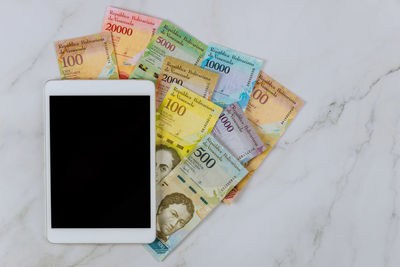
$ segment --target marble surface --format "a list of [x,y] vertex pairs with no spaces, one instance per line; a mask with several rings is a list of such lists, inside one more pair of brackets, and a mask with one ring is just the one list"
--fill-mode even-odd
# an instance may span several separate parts
[[[133,1],[76,1],[30,1],[2,1],[2,39],[0,46],[3,51],[0,86],[0,266],[295,266],[361,266],[400,266],[400,181],[400,1],[359,1],[271,1]],[[206,43],[214,41],[264,59],[263,70],[303,98],[306,105],[233,206],[220,205],[161,265],[140,245],[54,245],[47,242],[44,233],[44,224],[43,87],[45,80],[59,78],[53,41],[100,32],[105,7],[109,4],[171,20]]]

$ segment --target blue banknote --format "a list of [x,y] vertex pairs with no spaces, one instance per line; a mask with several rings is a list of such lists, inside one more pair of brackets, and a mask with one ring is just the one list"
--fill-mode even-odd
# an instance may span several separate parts
[[262,65],[262,60],[256,58],[237,51],[214,43],[210,43],[205,54],[201,67],[219,73],[220,77],[211,99],[211,101],[224,108],[237,101],[239,105],[244,111],[246,107],[256,80]]

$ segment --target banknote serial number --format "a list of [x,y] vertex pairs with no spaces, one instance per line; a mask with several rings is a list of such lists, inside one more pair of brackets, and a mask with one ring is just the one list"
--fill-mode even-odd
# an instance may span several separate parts
[[254,90],[252,95],[254,99],[258,100],[260,102],[258,103],[265,104],[268,100],[268,95],[264,93],[259,89],[255,89],[257,90]]
[[175,50],[176,46],[170,42],[161,37],[158,37],[156,41],[156,43],[157,43],[164,47],[172,52]]
[[66,57],[62,57],[63,65],[63,67],[71,67],[75,65],[82,65],[83,63],[83,58],[81,54],[77,54],[74,56],[70,55]]
[[178,102],[174,101],[173,102],[170,98],[166,100],[168,101],[165,107],[166,108],[173,112],[176,112],[179,116],[183,116],[184,115],[186,111],[186,107],[184,105],[180,105]]
[[126,35],[131,36],[133,32],[133,29],[128,27],[118,25],[110,23],[107,23],[107,26],[105,30],[113,32],[121,33]]
[[230,67],[220,63],[216,62],[212,60],[207,60],[205,66],[206,66],[213,69],[218,71],[223,72],[226,74],[228,74],[230,71]]
[[174,82],[182,86],[183,85],[183,81],[174,77],[170,76],[166,74],[163,74],[162,81],[169,83],[173,83]]
[[216,160],[212,158],[211,157],[209,153],[205,152],[205,149],[201,147],[198,147],[194,153],[194,156],[198,157],[201,162],[205,163],[205,164],[207,168],[211,168],[216,164]]

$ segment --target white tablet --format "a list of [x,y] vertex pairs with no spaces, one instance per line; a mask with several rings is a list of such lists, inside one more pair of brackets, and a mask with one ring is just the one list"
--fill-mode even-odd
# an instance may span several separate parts
[[155,238],[155,102],[154,84],[148,81],[128,80],[65,80],[63,81],[48,81],[45,87],[45,110],[46,202],[47,237],[51,243],[151,243]]

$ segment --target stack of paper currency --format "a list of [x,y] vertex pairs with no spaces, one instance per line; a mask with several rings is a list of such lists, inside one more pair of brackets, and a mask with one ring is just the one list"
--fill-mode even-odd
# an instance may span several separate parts
[[287,128],[301,108],[304,103],[300,98],[262,71],[262,60],[215,43],[205,44],[169,21],[160,19],[114,7],[107,7],[101,33],[82,37],[55,42],[58,61],[62,79],[146,79],[155,82],[157,107],[156,130],[157,237],[154,242],[145,246],[156,259],[163,260],[201,220],[221,202],[231,204],[235,198]]

